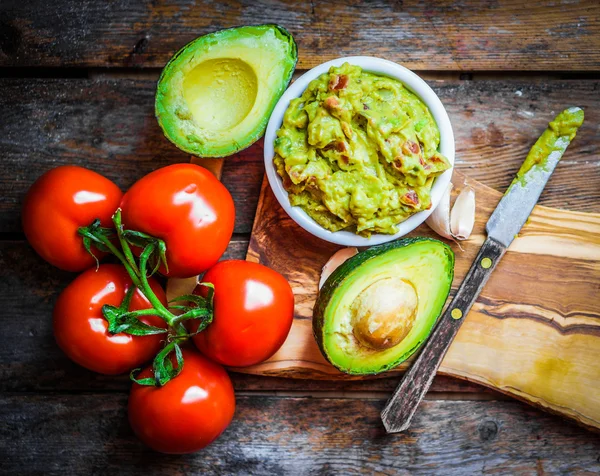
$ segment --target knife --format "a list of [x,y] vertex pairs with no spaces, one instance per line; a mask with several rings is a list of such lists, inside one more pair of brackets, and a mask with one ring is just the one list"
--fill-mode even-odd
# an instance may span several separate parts
[[577,107],[572,107],[563,111],[553,120],[531,149],[520,169],[488,221],[486,227],[487,237],[471,267],[453,299],[442,315],[426,344],[401,381],[381,413],[382,422],[388,434],[407,430],[417,407],[427,391],[450,345],[462,323],[484,286],[495,267],[527,220],[557,164],[583,122],[584,116],[583,110]]

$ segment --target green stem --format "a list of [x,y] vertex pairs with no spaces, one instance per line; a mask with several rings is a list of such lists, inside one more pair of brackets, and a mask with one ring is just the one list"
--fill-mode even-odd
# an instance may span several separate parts
[[175,332],[175,334],[173,337],[176,341],[180,341],[185,340],[189,337],[188,332],[183,323],[177,321],[173,323],[172,327]]
[[[127,313],[126,309],[122,309],[124,317],[134,317],[152,315],[156,315],[166,322],[171,329],[170,339],[173,345],[169,345],[167,350],[163,349],[162,353],[171,351],[176,343],[185,340],[189,337],[188,331],[181,321],[187,319],[205,317],[206,310],[191,309],[182,316],[175,315],[160,301],[152,289],[148,280],[148,262],[157,248],[161,251],[161,255],[158,259],[164,258],[164,250],[161,250],[161,242],[154,240],[145,246],[137,264],[128,241],[124,236],[121,218],[121,212],[118,208],[113,217],[113,221],[122,250],[119,250],[111,240],[110,234],[106,234],[106,229],[99,228],[99,222],[84,228],[80,228],[80,234],[90,240],[104,245],[106,249],[116,256],[125,268],[133,283],[142,293],[154,308],[135,311]],[[212,319],[202,321],[201,328],[206,327]]]
[[114,245],[107,236],[101,235],[95,237],[100,240],[109,250],[112,254],[116,256],[126,269],[136,287],[140,288],[141,283],[138,275],[139,271],[137,273],[134,271],[125,257]]
[[140,279],[140,289],[155,308],[161,317],[166,321],[169,326],[173,326],[177,316],[170,312],[156,296],[153,291],[152,291],[147,278],[147,262],[154,249],[154,245],[148,245],[141,254],[139,259]]
[[153,308],[149,308],[151,309],[144,309],[135,311],[131,311],[123,314],[122,317],[124,318],[146,316],[150,316],[157,315],[157,310]]
[[[142,254],[146,253],[144,263],[140,256],[140,268],[133,268],[125,256],[111,241],[109,237],[101,233],[92,234],[93,238],[104,244],[111,253],[116,256],[125,268],[131,278],[133,283],[144,295],[154,307],[154,314],[160,317],[171,327],[176,316],[165,307],[152,290],[148,281],[146,273],[147,271],[146,266],[153,247],[148,245]],[[131,252],[129,246],[125,243],[123,247]]]
[[135,259],[129,245],[123,236],[123,230],[121,218],[121,210],[119,207],[113,216],[113,220],[122,249],[127,261],[133,265],[127,269],[132,279],[137,286],[148,300],[154,307],[157,315],[165,320],[171,327],[174,316],[162,303],[153,291],[147,279],[147,262],[153,250],[151,246],[146,247],[145,252],[150,248],[143,262],[140,256],[140,268],[135,263]]
[[122,209],[118,208],[113,216],[113,220],[119,241],[125,257],[127,261],[130,265],[133,271],[139,276],[139,270],[136,263],[135,258],[131,249],[129,245],[124,238],[122,233],[123,229],[121,218],[121,210]]

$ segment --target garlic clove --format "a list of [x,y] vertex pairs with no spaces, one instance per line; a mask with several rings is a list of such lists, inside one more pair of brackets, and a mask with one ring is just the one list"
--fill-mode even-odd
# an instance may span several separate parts
[[450,228],[453,236],[458,240],[465,240],[469,238],[473,230],[475,219],[475,191],[469,186],[465,186],[457,198],[451,211],[450,216]]
[[450,226],[450,197],[453,186],[454,185],[450,182],[444,192],[438,205],[428,218],[427,217],[426,224],[439,235],[448,239],[453,239]]
[[322,269],[321,277],[319,283],[319,291],[327,279],[341,264],[358,253],[357,247],[349,247],[347,248],[343,248],[337,251],[327,262]]
[[[171,301],[179,296],[185,295],[192,294],[194,290],[198,283],[198,276],[194,276],[187,278],[170,278],[167,280],[166,291],[166,295],[167,301]],[[186,303],[175,302],[171,304],[184,304]]]

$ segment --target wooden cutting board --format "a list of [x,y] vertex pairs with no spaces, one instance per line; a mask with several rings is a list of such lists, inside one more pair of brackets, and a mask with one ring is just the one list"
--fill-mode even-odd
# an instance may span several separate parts
[[[572,418],[588,426],[600,428],[600,214],[587,214],[537,206],[519,236],[513,243],[465,320],[440,369],[440,373],[480,383],[536,405]],[[247,257],[249,261],[259,262],[280,272],[289,280],[294,291],[296,304],[293,326],[284,346],[269,360],[253,367],[234,370],[246,373],[297,378],[328,379],[351,378],[338,371],[324,360],[314,340],[311,320],[321,269],[332,254],[340,247],[315,238],[293,222],[279,205],[265,178],[262,188]],[[500,193],[475,181],[468,180],[476,192],[477,208],[476,224],[470,240],[462,243],[463,251],[455,244],[451,244],[456,254],[456,265],[453,291],[460,284],[485,237],[485,223],[501,197]],[[424,224],[410,235],[439,237]],[[459,191],[466,177],[455,171],[453,182]],[[406,363],[394,371],[406,369]]]

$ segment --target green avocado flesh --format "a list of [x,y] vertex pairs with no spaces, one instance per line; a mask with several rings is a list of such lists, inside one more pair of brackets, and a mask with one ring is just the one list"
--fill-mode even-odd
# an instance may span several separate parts
[[325,358],[338,369],[348,374],[363,375],[380,373],[395,367],[415,352],[430,334],[442,310],[450,290],[454,273],[454,254],[448,245],[436,240],[425,238],[409,238],[369,248],[346,261],[331,274],[318,295],[313,314],[313,330],[318,345]]
[[275,25],[260,25],[227,29],[200,37],[183,47],[169,62],[164,69],[158,83],[155,106],[157,119],[166,137],[183,151],[202,157],[224,157],[235,153],[249,146],[263,135],[271,112],[290,82],[297,60],[297,47],[291,35],[284,29]]

